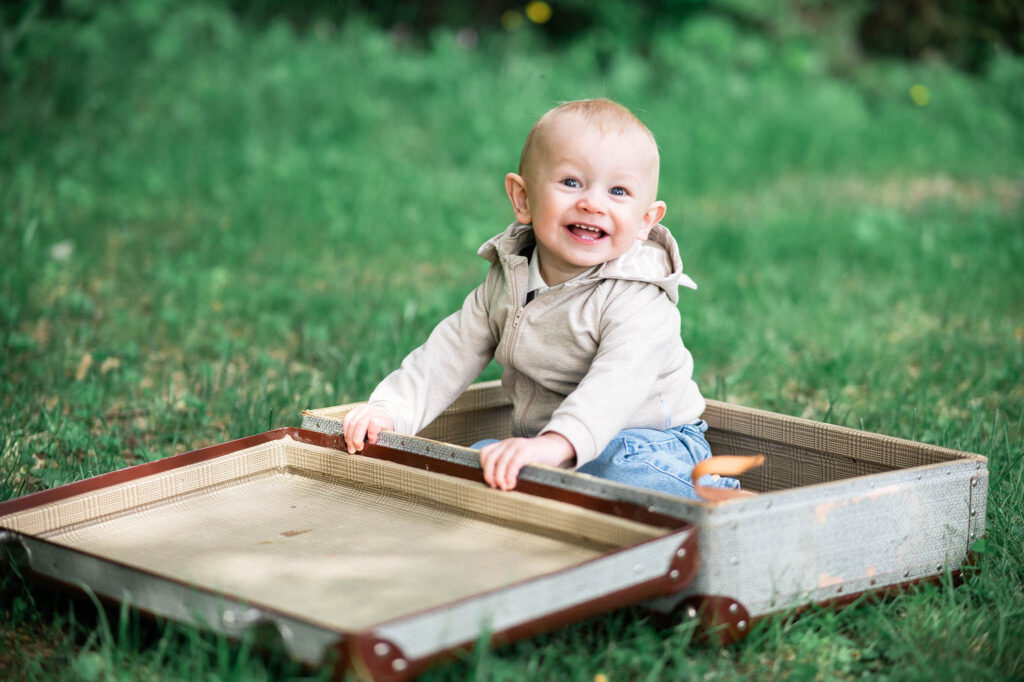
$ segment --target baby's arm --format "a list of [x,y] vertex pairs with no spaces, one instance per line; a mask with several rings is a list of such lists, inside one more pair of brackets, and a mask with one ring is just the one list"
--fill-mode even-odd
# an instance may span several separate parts
[[503,490],[511,490],[516,486],[518,474],[526,464],[543,464],[556,467],[571,461],[575,458],[574,448],[566,438],[555,432],[548,432],[533,438],[509,438],[482,448],[480,458],[485,480],[490,486]]
[[394,421],[388,413],[380,408],[364,404],[354,408],[345,415],[343,424],[345,441],[350,455],[364,448],[364,440],[371,444],[376,444],[380,432],[384,430],[394,430]]
[[415,434],[432,421],[462,393],[487,365],[494,355],[497,339],[488,317],[490,291],[494,288],[493,275],[489,274],[486,280],[466,297],[461,308],[441,321],[432,331],[425,343],[407,355],[399,368],[387,376],[374,390],[366,402],[387,414],[392,421],[389,429],[408,434]]

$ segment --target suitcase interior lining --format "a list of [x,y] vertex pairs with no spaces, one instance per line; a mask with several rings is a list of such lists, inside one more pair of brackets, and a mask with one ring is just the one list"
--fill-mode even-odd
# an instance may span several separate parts
[[[704,417],[710,427],[707,436],[714,454],[766,454],[765,464],[739,476],[743,488],[759,493],[805,486],[919,466],[963,459],[964,455],[952,450],[880,435],[709,400]],[[498,382],[472,386],[446,411],[417,435],[439,441],[465,446],[485,438],[500,438],[512,435],[511,408]],[[352,404],[314,410],[311,414],[340,422]]]

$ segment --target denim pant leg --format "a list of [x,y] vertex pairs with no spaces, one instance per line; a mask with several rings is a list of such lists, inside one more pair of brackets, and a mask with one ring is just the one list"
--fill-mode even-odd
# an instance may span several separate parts
[[[578,471],[614,481],[673,495],[694,499],[698,498],[691,479],[692,470],[695,464],[711,456],[710,448],[704,436],[708,424],[702,421],[662,431],[651,429],[629,429],[619,432],[596,459],[579,468]],[[700,484],[726,488],[739,488],[738,479],[705,475]]]

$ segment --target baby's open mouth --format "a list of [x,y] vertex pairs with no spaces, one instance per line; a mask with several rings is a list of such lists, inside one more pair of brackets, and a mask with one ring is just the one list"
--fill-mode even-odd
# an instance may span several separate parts
[[607,235],[603,230],[595,227],[579,224],[571,224],[566,226],[572,235],[584,241],[596,241]]

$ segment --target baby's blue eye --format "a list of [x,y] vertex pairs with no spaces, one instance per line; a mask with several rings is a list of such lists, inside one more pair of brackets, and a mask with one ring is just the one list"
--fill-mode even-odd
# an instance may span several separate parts
[[562,180],[562,185],[572,188],[578,188],[580,185],[578,180],[574,178],[566,178]]
[[615,186],[610,191],[612,195],[619,196],[628,196],[628,191],[624,188],[620,186]]

